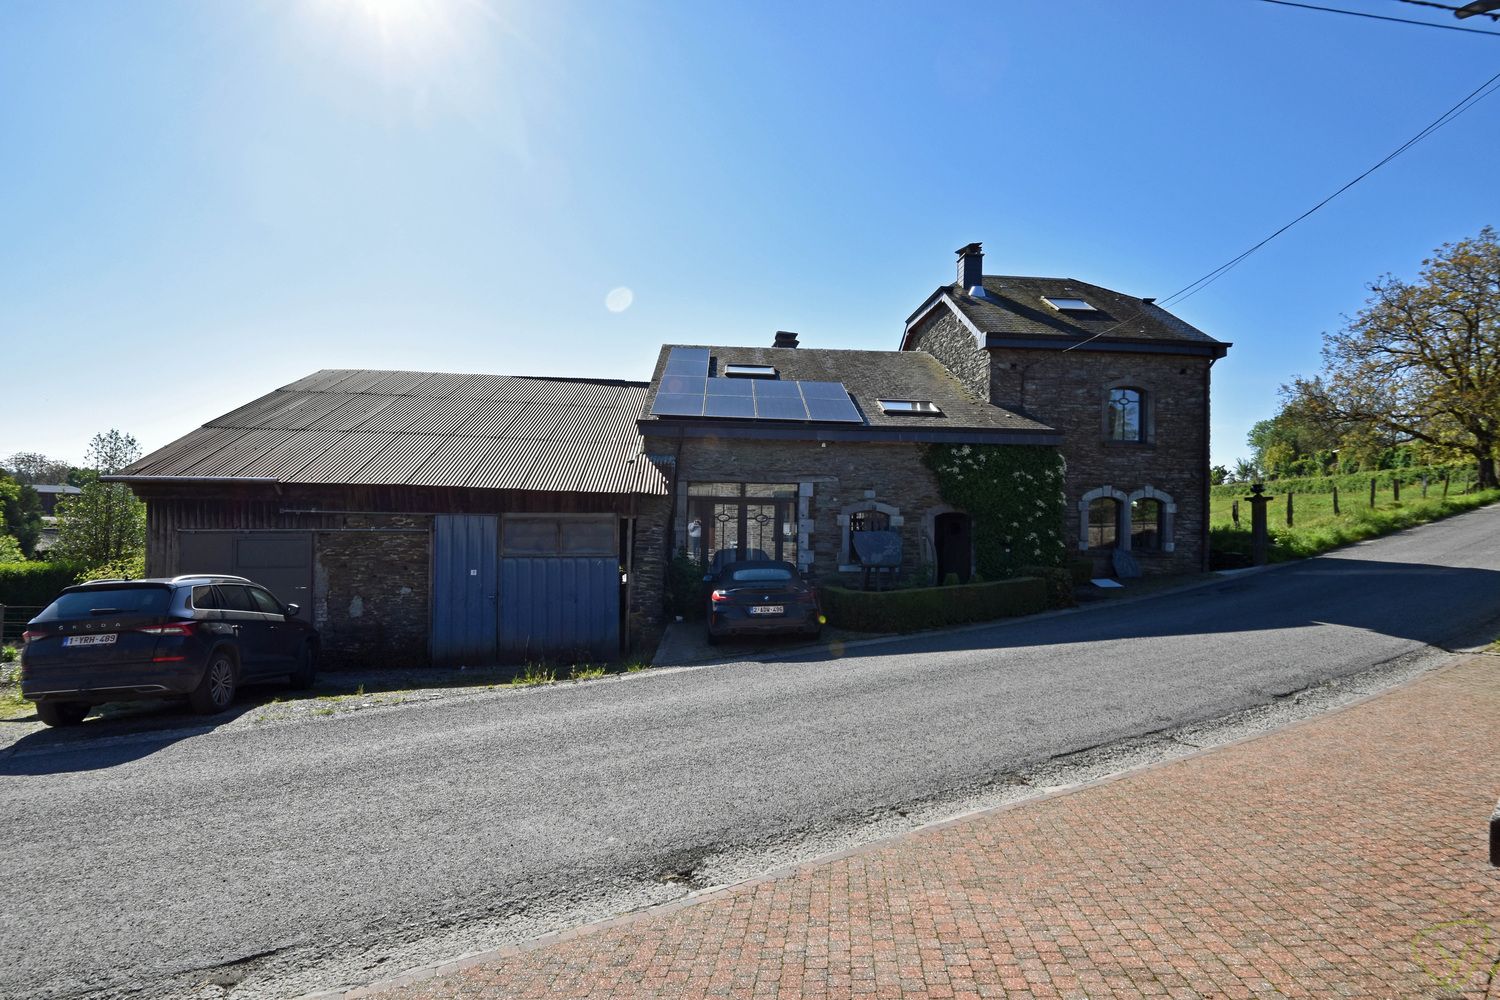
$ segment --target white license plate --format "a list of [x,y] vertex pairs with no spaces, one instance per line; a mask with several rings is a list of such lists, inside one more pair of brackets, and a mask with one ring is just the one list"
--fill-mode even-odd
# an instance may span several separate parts
[[65,636],[63,646],[86,646],[114,644],[118,638],[116,633],[108,634],[82,635]]
[[784,614],[784,605],[776,605],[774,606],[753,606],[749,609],[751,614],[761,615]]

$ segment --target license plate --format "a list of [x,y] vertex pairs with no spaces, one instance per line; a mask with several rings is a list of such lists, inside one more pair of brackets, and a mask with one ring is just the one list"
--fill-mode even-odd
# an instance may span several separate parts
[[82,635],[66,636],[63,642],[63,646],[86,646],[114,644],[118,638],[116,633],[108,634]]
[[749,609],[751,614],[763,615],[784,614],[784,605],[776,605],[774,606],[753,606]]

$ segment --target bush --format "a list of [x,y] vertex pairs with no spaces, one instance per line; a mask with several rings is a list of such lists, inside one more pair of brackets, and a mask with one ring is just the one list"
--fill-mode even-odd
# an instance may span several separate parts
[[27,562],[0,563],[0,605],[23,607],[40,607],[49,604],[62,589],[75,583],[79,572],[79,566],[68,562],[31,561]]
[[139,579],[145,576],[145,561],[144,552],[125,556],[117,560],[96,566],[77,574],[77,582],[93,579]]
[[1086,557],[1078,557],[1069,561],[1068,568],[1072,580],[1075,585],[1080,586],[1090,583],[1094,577],[1095,569],[1093,560]]
[[1045,583],[1048,606],[1054,608],[1071,607],[1076,604],[1074,596],[1075,583],[1073,573],[1066,567],[1023,567],[1019,572],[1022,577],[1036,577]]
[[673,557],[667,568],[666,591],[666,608],[669,618],[680,616],[686,621],[702,620],[705,616],[706,595],[703,582],[704,570],[696,561],[684,554],[679,553]]
[[831,625],[858,631],[903,632],[1034,613],[1048,605],[1048,584],[1037,577],[1019,577],[998,582],[876,592],[852,590],[836,586],[823,586],[819,591],[822,610]]

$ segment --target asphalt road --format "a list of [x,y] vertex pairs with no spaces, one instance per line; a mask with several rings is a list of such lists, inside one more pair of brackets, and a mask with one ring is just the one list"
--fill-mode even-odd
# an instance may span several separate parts
[[406,967],[684,891],[684,879],[715,879],[804,853],[819,838],[919,804],[959,800],[1031,763],[1114,740],[1224,715],[1424,649],[1474,643],[1493,634],[1500,616],[1500,508],[1486,509],[1304,563],[1186,593],[957,634],[918,637],[818,656],[653,673],[613,681],[472,697],[331,718],[208,728],[166,715],[159,730],[121,734],[104,724],[27,736],[0,759],[0,808],[5,884],[0,910],[0,996],[220,995],[219,982],[235,997],[287,995],[397,974]]

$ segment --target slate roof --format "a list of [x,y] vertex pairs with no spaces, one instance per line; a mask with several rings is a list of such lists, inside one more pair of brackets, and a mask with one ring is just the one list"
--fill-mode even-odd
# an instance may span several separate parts
[[[1057,433],[1048,426],[973,397],[966,387],[932,356],[918,352],[692,345],[663,345],[656,364],[641,426],[651,433],[651,427],[684,422],[684,418],[655,418],[649,413],[670,349],[681,346],[708,346],[712,374],[721,375],[728,364],[767,365],[776,368],[782,380],[842,382],[849,391],[864,419],[863,425],[838,425],[847,430],[870,432],[911,430],[926,434],[971,431],[990,433],[1005,432],[1053,440]],[[944,411],[942,416],[914,414],[886,415],[878,399],[932,400]],[[798,426],[788,421],[715,420],[713,426],[725,428],[750,425],[763,428]]]
[[[1218,341],[1160,307],[1142,299],[1076,279],[985,275],[983,279],[984,298],[977,297],[955,284],[938,288],[909,319],[908,323],[926,311],[938,297],[946,295],[969,322],[983,334],[997,338],[1044,338],[1066,343],[1100,335],[1099,341],[1126,343],[1135,342],[1176,343],[1228,349],[1229,344]],[[1096,308],[1096,312],[1056,310],[1043,301],[1043,297],[1084,299]]]
[[166,479],[219,478],[269,480],[283,483],[404,485],[508,490],[665,495],[664,475],[642,453],[642,440],[636,422],[642,412],[648,385],[639,382],[398,371],[322,370],[235,409],[124,469],[117,478],[139,482]]

